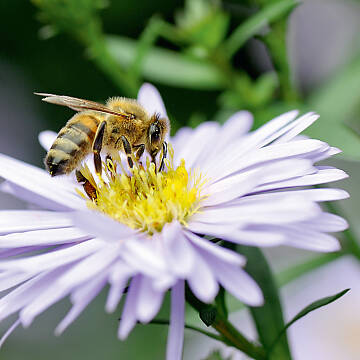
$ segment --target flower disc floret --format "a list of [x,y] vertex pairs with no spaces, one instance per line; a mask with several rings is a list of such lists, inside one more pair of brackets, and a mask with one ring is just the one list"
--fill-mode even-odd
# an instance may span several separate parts
[[185,226],[188,218],[198,211],[200,202],[202,198],[200,193],[203,182],[200,175],[190,172],[186,169],[184,160],[175,168],[171,160],[167,162],[167,171],[157,173],[155,165],[148,160],[145,168],[140,165],[134,166],[128,174],[124,170],[120,173],[116,172],[114,164],[106,167],[105,171],[108,181],[101,180],[96,186],[97,199],[88,202],[89,207],[105,213],[120,222],[134,229],[138,229],[151,235],[162,230],[164,224],[177,220]]

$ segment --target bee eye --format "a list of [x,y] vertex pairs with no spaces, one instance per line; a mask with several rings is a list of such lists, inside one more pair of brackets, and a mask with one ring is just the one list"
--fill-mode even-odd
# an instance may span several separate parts
[[159,141],[161,134],[160,129],[158,125],[159,124],[153,123],[155,124],[151,124],[150,127],[149,132],[151,143],[157,143]]

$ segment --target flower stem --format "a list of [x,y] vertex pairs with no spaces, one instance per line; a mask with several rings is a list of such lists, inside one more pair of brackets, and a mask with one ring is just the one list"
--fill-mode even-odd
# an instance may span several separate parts
[[266,355],[262,347],[258,345],[251,342],[234,327],[225,317],[221,312],[217,311],[216,307],[208,304],[204,304],[204,303],[197,299],[188,287],[186,287],[186,299],[189,304],[196,310],[200,313],[205,309],[209,309],[210,306],[214,310],[215,316],[213,321],[206,325],[211,326],[221,335],[219,340],[230,346],[234,347],[240,350],[252,358],[258,360],[266,360]]
[[221,334],[223,338],[225,343],[238,349],[242,351],[254,359],[259,360],[267,359],[265,353],[262,347],[251,342],[240,333],[229,321],[222,317],[217,316],[212,326],[215,329]]

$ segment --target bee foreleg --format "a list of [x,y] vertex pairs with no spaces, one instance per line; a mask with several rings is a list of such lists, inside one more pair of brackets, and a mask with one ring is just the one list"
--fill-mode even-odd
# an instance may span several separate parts
[[163,144],[163,148],[162,157],[159,169],[159,171],[163,171],[165,163],[164,162],[164,161],[167,156],[167,144],[164,140]]
[[141,144],[136,146],[137,148],[136,153],[135,151],[136,160],[139,161],[144,152],[145,148],[145,144]]
[[106,126],[106,121],[102,121],[97,130],[96,134],[94,138],[93,144],[94,162],[95,170],[98,175],[101,175],[102,169],[102,165],[100,153],[102,148],[104,133]]
[[127,156],[127,160],[130,168],[133,168],[133,161],[131,157],[132,153],[132,149],[130,144],[126,137],[122,135],[121,138],[121,140],[123,144],[124,151]]

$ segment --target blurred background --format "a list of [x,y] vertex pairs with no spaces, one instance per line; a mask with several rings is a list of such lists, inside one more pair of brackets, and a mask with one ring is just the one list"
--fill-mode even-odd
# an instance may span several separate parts
[[[338,185],[350,191],[351,199],[341,203],[339,208],[350,222],[356,238],[359,233],[360,195],[357,190],[360,179],[359,163],[360,155],[360,1],[332,0],[238,0],[136,1],[96,0],[0,0],[0,152],[41,167],[45,154],[37,140],[38,132],[47,129],[58,131],[72,115],[71,110],[42,103],[32,92],[38,91],[73,96],[101,102],[113,95],[135,97],[141,82],[152,82],[162,94],[172,125],[172,135],[182,126],[195,126],[206,120],[223,122],[235,111],[246,109],[255,115],[255,128],[285,111],[296,108],[303,112],[310,110],[319,112],[321,119],[308,130],[307,134],[341,148],[344,152],[330,163],[350,172],[351,178]],[[137,326],[125,343],[116,339],[117,314],[104,314],[104,292],[59,339],[52,332],[70,305],[66,299],[43,314],[26,330],[18,328],[1,349],[1,359],[14,360],[29,359],[164,359],[167,327],[158,325]],[[356,305],[360,299],[360,275],[358,259],[350,254],[323,259],[323,263],[333,262],[282,287],[286,318],[291,317],[310,302],[349,287],[352,291],[338,302],[297,323],[291,328],[290,339],[295,359],[359,359],[360,313]],[[242,358],[222,349],[222,355],[213,352],[219,345],[186,330],[184,360]],[[288,266],[318,259],[313,254],[286,248],[275,248],[266,253],[282,284],[290,282],[280,277]],[[9,195],[0,193],[0,208],[24,208],[25,204]],[[236,325],[250,334],[254,333],[250,322],[243,311],[232,315]],[[11,319],[0,324],[0,333],[4,333],[11,323]],[[198,319],[189,310],[188,321],[197,323]],[[166,302],[159,317],[167,317],[168,309]],[[240,307],[235,304],[230,304],[234,311]]]

